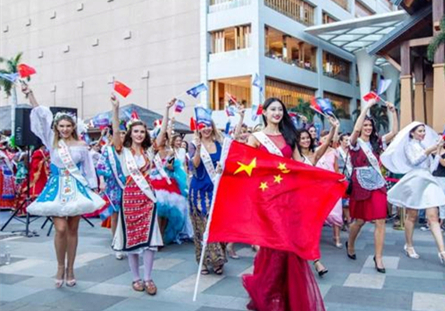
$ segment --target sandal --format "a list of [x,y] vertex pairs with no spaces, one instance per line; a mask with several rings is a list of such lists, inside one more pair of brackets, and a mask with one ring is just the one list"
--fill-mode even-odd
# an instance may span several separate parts
[[58,279],[56,275],[55,283],[55,287],[57,288],[61,288],[62,287],[64,283],[65,271],[65,267],[63,266],[58,266],[58,270],[62,270],[63,272],[61,278],[62,279]]
[[224,271],[223,270],[223,265],[220,266],[215,268],[214,269],[215,274],[220,275],[222,275]]
[[[69,287],[74,287],[76,284],[77,283],[75,278],[74,277],[74,271],[70,269],[67,269],[66,272],[67,279],[66,281],[66,285]],[[72,279],[68,280],[69,275],[70,276],[73,276]]]
[[136,281],[135,280],[132,284],[133,291],[134,290],[138,292],[140,292],[144,291],[144,283],[140,280]]
[[208,275],[210,273],[207,267],[204,267],[202,268],[200,273],[202,274],[200,275]]
[[156,295],[157,291],[157,287],[153,281],[154,280],[144,281],[145,287],[145,292],[149,295],[153,296]]
[[[324,275],[328,273],[328,269],[327,269],[321,264],[320,260],[315,260],[313,263],[314,267],[320,278]],[[321,265],[323,268],[319,270],[317,268],[318,265]]]

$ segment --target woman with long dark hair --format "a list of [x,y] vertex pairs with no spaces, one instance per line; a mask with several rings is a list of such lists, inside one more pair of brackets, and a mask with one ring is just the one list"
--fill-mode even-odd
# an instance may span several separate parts
[[375,229],[374,233],[375,251],[374,260],[376,270],[381,273],[386,273],[382,259],[385,235],[385,221],[387,213],[387,205],[386,182],[382,175],[379,160],[380,154],[386,145],[394,138],[398,131],[398,123],[397,114],[392,103],[386,102],[388,110],[392,112],[393,126],[392,130],[380,139],[374,120],[367,116],[368,111],[377,103],[375,100],[370,100],[361,113],[355,124],[354,130],[350,137],[350,153],[351,163],[353,167],[352,178],[352,192],[350,198],[350,214],[351,218],[355,219],[350,228],[350,232],[348,241],[346,245],[347,256],[352,260],[356,260],[355,247],[355,242],[361,229],[367,221],[375,221]]
[[[118,217],[118,224],[112,246],[114,250],[128,253],[129,264],[133,279],[132,287],[136,291],[145,291],[150,295],[156,295],[157,288],[151,277],[155,253],[163,243],[158,224],[156,206],[155,204],[157,200],[151,185],[149,174],[152,163],[151,139],[145,123],[141,120],[133,119],[127,123],[127,131],[123,143],[120,137],[119,124],[119,102],[113,94],[111,100],[113,108],[113,144],[118,154],[123,173],[127,179],[123,189],[122,204]],[[143,257],[144,279],[142,282],[139,271],[139,254]],[[166,106],[170,108],[173,104],[172,101]]]
[[51,163],[50,170],[50,176],[42,192],[27,210],[31,215],[51,216],[56,230],[54,241],[58,265],[55,282],[56,288],[60,288],[66,280],[66,286],[72,287],[76,285],[76,280],[74,274],[74,265],[78,242],[78,228],[81,215],[94,212],[102,207],[106,203],[91,189],[97,189],[97,179],[93,162],[85,142],[80,140],[76,131],[77,125],[75,116],[68,113],[60,112],[54,116],[49,108],[39,105],[32,91],[27,85],[23,83],[22,91],[28,98],[33,107],[30,117],[31,123],[31,129],[41,140],[50,152]]
[[[243,275],[244,286],[250,296],[251,300],[247,307],[249,310],[266,311],[287,311],[306,310],[319,311],[324,310],[323,300],[312,272],[306,260],[291,252],[261,247],[255,259],[253,275]],[[263,105],[263,121],[266,127],[261,131],[249,136],[248,145],[287,158],[291,158],[297,161],[302,160],[297,144],[298,133],[282,101],[277,98],[268,98]]]

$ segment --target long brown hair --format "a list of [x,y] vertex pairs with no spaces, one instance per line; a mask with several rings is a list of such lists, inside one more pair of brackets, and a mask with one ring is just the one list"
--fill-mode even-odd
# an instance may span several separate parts
[[73,127],[72,137],[77,141],[79,141],[79,137],[77,131],[77,125],[73,118],[68,115],[64,115],[57,118],[58,119],[53,121],[53,130],[55,134],[54,137],[53,147],[58,149],[59,140],[60,142],[60,134],[58,131],[57,127],[60,121],[66,121],[70,122]]
[[144,150],[148,149],[151,145],[151,140],[150,135],[148,131],[148,129],[146,125],[143,121],[134,121],[136,122],[132,122],[127,131],[124,139],[123,146],[129,148],[131,148],[133,142],[131,136],[132,131],[133,127],[137,126],[141,126],[145,127],[146,135],[141,145]]

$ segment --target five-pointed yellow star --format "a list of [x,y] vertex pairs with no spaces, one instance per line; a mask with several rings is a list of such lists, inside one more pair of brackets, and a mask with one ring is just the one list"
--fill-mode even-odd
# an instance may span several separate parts
[[256,158],[254,158],[249,165],[244,164],[240,162],[236,162],[241,166],[234,172],[234,175],[244,171],[245,172],[249,175],[247,176],[251,176],[253,169],[256,168]]
[[275,176],[274,177],[274,182],[280,184],[283,179],[281,176],[282,175],[277,175]]
[[263,191],[265,191],[268,187],[267,182],[261,182],[260,186],[258,187]]
[[278,168],[280,170],[287,170],[286,164],[284,163],[279,163]]

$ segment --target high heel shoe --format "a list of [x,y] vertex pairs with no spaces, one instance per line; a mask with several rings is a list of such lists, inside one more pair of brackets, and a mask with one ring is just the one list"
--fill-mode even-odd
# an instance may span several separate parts
[[376,268],[377,272],[385,274],[383,273],[386,273],[386,269],[384,268],[379,268],[376,261],[376,258],[375,255],[373,259],[375,264],[375,270]]
[[407,257],[414,259],[419,259],[420,257],[416,252],[414,248],[415,247],[408,247],[405,243],[404,248],[404,250]]
[[445,252],[441,252],[437,254],[439,255],[438,256],[441,264],[444,265],[445,265]]
[[[74,287],[75,286],[77,282],[75,278],[73,277],[72,279],[68,280],[68,276],[71,275],[67,272],[69,271],[67,268],[66,272],[67,278],[66,282],[66,286],[70,287]],[[74,271],[70,271],[73,272],[70,274],[74,276]]]
[[349,254],[348,246],[348,242],[345,242],[345,243],[347,254],[348,257],[353,260],[357,260],[355,259],[357,258],[355,253],[351,255],[352,254]]
[[341,244],[340,239],[339,237],[337,238],[333,238],[333,240],[335,247],[339,248],[340,250],[342,247],[342,242]]
[[57,275],[56,277],[55,282],[55,288],[61,288],[63,286],[65,279],[64,281],[65,275],[65,267],[63,266],[59,266],[58,269],[59,271],[59,269],[63,271],[63,273],[61,279],[57,279]]
[[320,260],[315,260],[313,263],[314,267],[320,278],[324,276],[324,275],[328,273],[328,269],[324,268],[320,270],[317,269],[317,263],[320,263],[321,265]]

